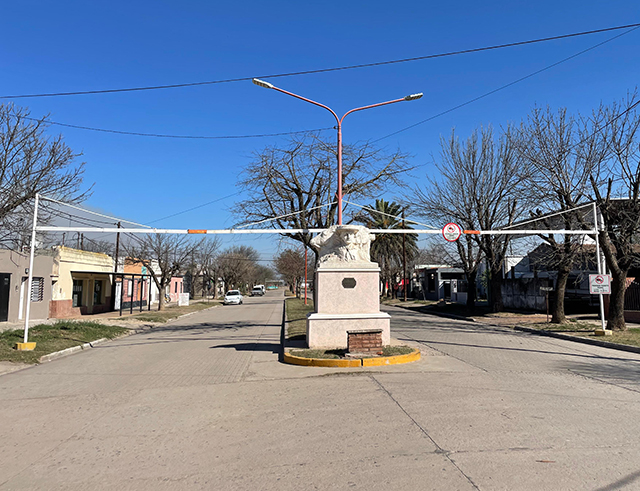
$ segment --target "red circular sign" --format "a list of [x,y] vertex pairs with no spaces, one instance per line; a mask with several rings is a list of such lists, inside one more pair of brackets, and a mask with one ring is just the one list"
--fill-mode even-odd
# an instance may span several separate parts
[[451,222],[445,225],[442,230],[442,234],[445,240],[450,242],[454,242],[458,240],[462,233],[461,227],[456,224]]
[[596,283],[601,284],[604,282],[604,277],[602,276],[596,276],[595,281]]

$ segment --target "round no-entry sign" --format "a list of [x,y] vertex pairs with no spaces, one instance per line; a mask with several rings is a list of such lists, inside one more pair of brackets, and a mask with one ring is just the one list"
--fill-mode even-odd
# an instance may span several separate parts
[[452,242],[457,241],[460,237],[462,233],[461,227],[454,223],[449,223],[444,226],[442,230],[442,234],[445,240]]

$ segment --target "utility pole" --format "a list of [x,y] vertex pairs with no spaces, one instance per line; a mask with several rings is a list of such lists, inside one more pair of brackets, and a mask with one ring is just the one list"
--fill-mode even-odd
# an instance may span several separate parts
[[80,246],[81,250],[85,251],[84,250],[84,235],[82,232],[80,240]]
[[[406,252],[406,234],[402,234],[403,265],[403,291],[404,301],[407,302],[407,272],[406,265],[407,267]],[[405,212],[403,209],[402,216],[402,228],[405,229]]]
[[80,249],[80,234],[78,231],[76,234],[76,249]]
[[[119,248],[120,236],[120,232],[117,232],[116,237],[115,261],[115,268],[114,272],[118,273],[117,272],[118,266]],[[121,222],[117,222],[117,228],[121,228]]]
[[63,233],[62,236],[62,245],[64,248],[65,244],[65,239],[66,233]]
[[[118,273],[118,262],[119,248],[120,234],[121,233],[117,232],[116,237],[115,260],[114,269],[114,273]],[[117,275],[114,275],[112,283],[112,308],[115,309],[116,302],[117,286]],[[121,293],[123,290],[124,276],[122,276],[120,281]],[[122,295],[120,295],[120,309],[122,309]],[[116,227],[121,228],[121,222],[118,222]],[[149,290],[149,304],[150,302],[150,288]]]

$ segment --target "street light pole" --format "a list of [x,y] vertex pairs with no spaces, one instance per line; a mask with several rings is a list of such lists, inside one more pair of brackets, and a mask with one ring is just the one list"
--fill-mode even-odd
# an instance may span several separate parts
[[343,196],[342,189],[342,123],[346,116],[354,112],[404,101],[410,101],[420,99],[423,95],[422,93],[412,94],[405,97],[384,102],[356,108],[347,112],[340,118],[332,109],[325,105],[277,87],[270,83],[254,78],[253,81],[254,84],[264,88],[272,89],[296,98],[323,108],[329,111],[334,117],[337,123],[338,171],[338,225],[342,225],[342,200]]

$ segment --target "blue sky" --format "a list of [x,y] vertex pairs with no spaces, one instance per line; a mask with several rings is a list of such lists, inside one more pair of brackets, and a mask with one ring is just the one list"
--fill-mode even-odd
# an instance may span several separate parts
[[[107,2],[22,0],[3,4],[3,41],[0,45],[0,95],[25,94],[169,84],[255,76],[388,60],[511,42],[638,22],[640,5],[634,1],[442,2],[259,2],[149,1]],[[393,105],[348,116],[344,128],[345,143],[380,138],[511,82],[619,34],[619,31],[547,43],[380,67],[271,79],[276,85],[329,105],[340,114],[355,107],[424,91],[421,101]],[[285,141],[282,137],[227,140],[175,140],[117,135],[53,126],[50,133],[62,133],[71,148],[82,153],[87,164],[86,182],[96,184],[87,206],[144,223],[235,193],[238,171],[264,146]],[[134,132],[212,136],[275,133],[333,126],[332,117],[322,109],[245,82],[185,88],[113,94],[17,99],[14,103],[29,107],[34,117],[50,114],[53,122]],[[413,163],[423,166],[413,180],[419,184],[432,169],[433,156],[438,156],[440,135],[448,135],[453,127],[463,136],[479,125],[501,126],[522,120],[535,104],[588,112],[600,103],[619,99],[637,86],[640,72],[640,29],[470,105],[379,142],[389,150],[400,149],[413,155]],[[234,197],[155,224],[166,228],[225,228],[231,226]],[[224,244],[243,242],[256,246],[267,257],[278,248],[273,240],[232,238]]]

